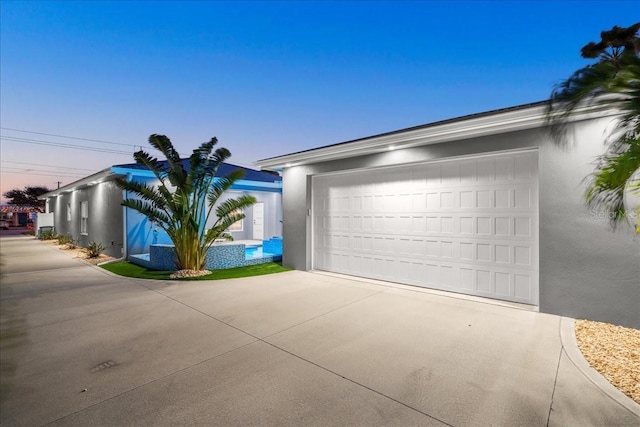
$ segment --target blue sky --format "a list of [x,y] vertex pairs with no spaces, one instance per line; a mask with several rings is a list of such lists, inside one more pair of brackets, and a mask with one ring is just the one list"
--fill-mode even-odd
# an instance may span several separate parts
[[[62,185],[114,164],[131,162],[133,148],[144,144],[151,133],[167,134],[185,156],[200,143],[215,135],[233,154],[231,162],[246,165],[260,159],[454,117],[547,99],[553,85],[588,63],[579,56],[579,48],[613,25],[629,26],[638,20],[640,9],[634,1],[511,1],[289,2],[20,1],[5,0],[0,3],[0,52],[1,192],[26,185]],[[33,144],[34,140],[101,148],[125,153],[99,152]],[[113,142],[125,145],[106,144],[17,131],[11,129]]]

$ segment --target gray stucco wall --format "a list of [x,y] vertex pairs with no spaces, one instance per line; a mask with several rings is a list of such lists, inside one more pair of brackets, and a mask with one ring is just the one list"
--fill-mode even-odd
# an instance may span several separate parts
[[308,271],[311,267],[311,223],[309,213],[311,206],[311,176],[327,172],[412,163],[457,156],[536,147],[539,154],[540,229],[539,233],[540,263],[540,311],[579,318],[585,318],[640,328],[640,238],[627,229],[614,233],[608,228],[607,221],[588,211],[584,204],[584,179],[593,169],[593,160],[604,151],[604,133],[612,120],[604,119],[577,122],[574,142],[563,148],[554,143],[542,128],[394,151],[285,169],[283,174],[284,266]]
[[636,235],[626,226],[614,232],[609,228],[607,220],[584,206],[585,185],[584,178],[593,172],[593,160],[603,152],[603,126],[608,120],[584,122],[576,128],[576,141],[566,148],[562,148],[555,144],[543,144],[540,151],[540,311],[578,318],[584,318],[640,328],[640,236]]
[[[49,198],[49,210],[54,213],[54,229],[57,234],[71,236],[79,246],[85,247],[92,241],[103,244],[107,249],[103,253],[115,257],[122,256],[123,238],[122,228],[123,220],[122,209],[120,205],[122,192],[111,180],[93,186],[81,188],[70,193],[65,193],[55,197]],[[88,211],[87,230],[86,234],[81,233],[81,204],[84,200],[88,202]],[[70,207],[70,217],[67,213]]]

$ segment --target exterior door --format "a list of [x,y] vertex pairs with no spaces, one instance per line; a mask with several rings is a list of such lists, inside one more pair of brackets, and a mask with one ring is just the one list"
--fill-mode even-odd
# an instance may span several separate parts
[[524,151],[454,159],[425,163],[314,176],[312,184],[313,238],[313,268],[345,274],[529,304],[538,305],[538,182],[537,151]]
[[253,205],[253,240],[264,240],[264,203],[258,202]]

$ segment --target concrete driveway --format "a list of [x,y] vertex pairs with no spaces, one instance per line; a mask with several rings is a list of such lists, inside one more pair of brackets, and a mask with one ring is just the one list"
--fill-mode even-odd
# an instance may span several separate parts
[[1,293],[2,332],[1,345],[2,379],[0,425],[15,425],[348,425],[504,426],[640,425],[639,406],[628,399],[589,377],[570,338],[571,320],[516,308],[434,294],[419,289],[295,271],[271,276],[207,282],[142,281],[113,276],[30,238],[9,236],[0,238],[2,270]]

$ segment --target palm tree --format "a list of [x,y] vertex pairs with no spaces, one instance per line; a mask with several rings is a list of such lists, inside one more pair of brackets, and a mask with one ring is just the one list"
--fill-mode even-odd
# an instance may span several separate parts
[[[226,230],[234,223],[245,218],[243,210],[257,202],[254,197],[245,195],[216,204],[225,191],[245,174],[240,168],[223,177],[216,177],[217,169],[231,154],[226,148],[214,148],[218,141],[215,137],[196,148],[188,159],[182,159],[167,136],[154,134],[149,137],[149,144],[165,156],[167,160],[161,162],[143,150],[134,153],[135,161],[149,169],[159,181],[156,186],[150,186],[144,183],[118,178],[117,185],[139,197],[125,199],[121,204],[143,214],[151,221],[164,229],[174,244],[177,257],[177,267],[181,270],[200,270],[204,268],[207,250],[217,238],[228,237]],[[216,218],[211,228],[206,231],[205,226],[214,210],[214,205]]]
[[620,112],[620,117],[615,130],[607,141],[607,150],[598,160],[594,173],[589,177],[586,200],[588,206],[605,212],[614,228],[628,217],[633,217],[636,212],[627,212],[623,200],[625,191],[639,191],[640,185],[632,176],[640,167],[640,41],[638,34],[640,22],[626,28],[614,26],[610,31],[602,31],[600,43],[591,42],[582,48],[581,57],[589,59],[597,59],[597,62],[575,71],[570,77],[559,84],[552,91],[547,110],[547,119],[553,136],[558,140],[563,140],[567,125],[578,108],[591,105],[612,108]]

